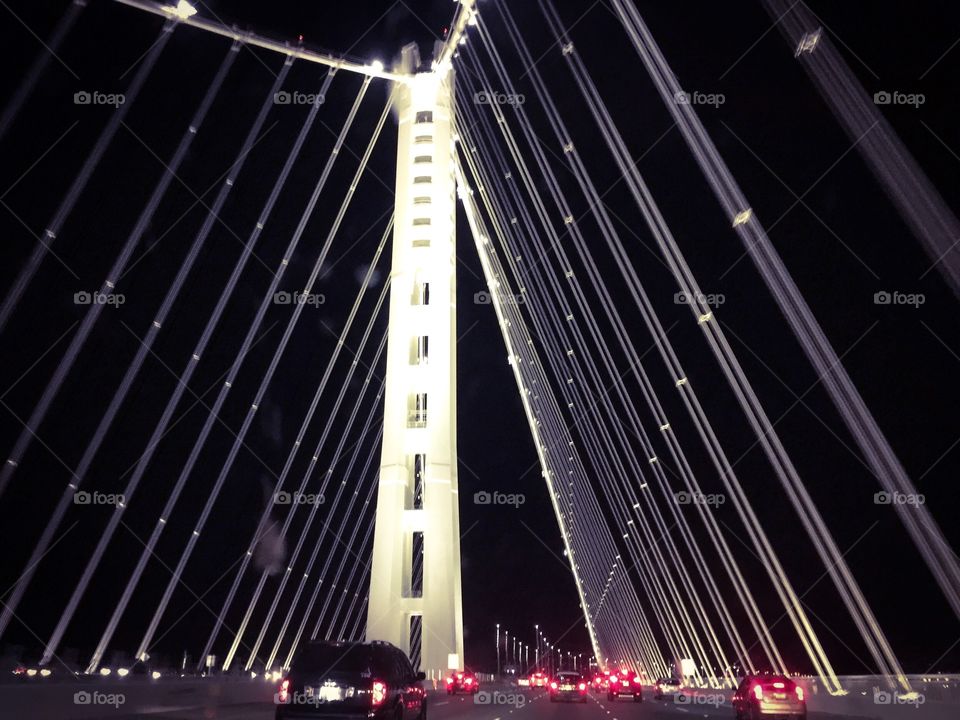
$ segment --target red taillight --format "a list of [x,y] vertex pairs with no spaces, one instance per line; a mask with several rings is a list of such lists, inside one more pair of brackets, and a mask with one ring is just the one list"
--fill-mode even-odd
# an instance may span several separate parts
[[773,687],[777,689],[784,689],[786,685],[782,682],[773,682]]
[[464,684],[469,685],[471,685],[473,682],[473,678],[467,678],[465,679],[464,680]]
[[613,684],[618,684],[620,681],[618,677],[616,676],[611,676],[610,679],[610,683]]
[[756,684],[751,689],[754,696],[756,700],[761,701],[763,700],[763,690],[762,685]]
[[452,677],[447,677],[446,679],[446,683],[448,684],[452,684],[454,680]]
[[804,693],[803,689],[799,686],[796,686],[795,689],[796,696],[798,701],[803,702],[804,700]]
[[585,691],[586,689],[586,684],[582,682],[581,682],[578,687],[580,691]]
[[372,705],[376,706],[382,704],[386,698],[387,690],[385,683],[375,680],[372,685]]
[[289,703],[289,694],[290,682],[289,678],[285,678],[287,679],[283,679],[279,686],[278,691],[278,702],[284,704]]
[[550,685],[551,689],[557,689],[558,686],[556,682],[551,682]]
[[641,680],[639,676],[634,676],[632,682],[639,685],[641,682]]

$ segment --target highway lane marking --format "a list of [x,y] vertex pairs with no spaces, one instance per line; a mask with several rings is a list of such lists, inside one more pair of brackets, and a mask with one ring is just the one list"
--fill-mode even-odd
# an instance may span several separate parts
[[436,706],[440,706],[447,705],[449,701],[445,701],[443,702],[437,702],[433,704]]

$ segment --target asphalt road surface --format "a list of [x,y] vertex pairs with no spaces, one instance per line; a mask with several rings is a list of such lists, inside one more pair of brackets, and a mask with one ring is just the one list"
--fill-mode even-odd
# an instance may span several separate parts
[[[710,705],[706,701],[679,703],[669,700],[655,700],[646,695],[642,704],[626,698],[608,702],[605,694],[590,694],[587,703],[551,703],[544,691],[525,688],[498,686],[495,690],[477,698],[465,695],[449,696],[444,693],[430,693],[428,704],[428,720],[682,720],[698,718],[733,720],[733,711],[729,705]],[[115,711],[108,716],[114,720],[271,720],[274,716],[274,707],[269,703],[213,707],[175,708],[152,708],[149,714],[119,714]],[[852,716],[835,715],[809,712],[808,720],[843,720]],[[490,699],[489,703],[476,701]]]

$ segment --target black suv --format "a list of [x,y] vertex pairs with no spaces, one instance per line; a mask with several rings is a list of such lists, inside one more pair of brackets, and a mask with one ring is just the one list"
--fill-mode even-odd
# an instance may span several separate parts
[[380,720],[426,720],[427,702],[422,682],[425,678],[424,672],[415,672],[406,655],[398,648],[388,642],[310,642],[294,658],[288,674],[281,683],[275,698],[277,720],[291,720],[295,718],[326,718],[330,720],[350,720],[354,718],[376,718]]

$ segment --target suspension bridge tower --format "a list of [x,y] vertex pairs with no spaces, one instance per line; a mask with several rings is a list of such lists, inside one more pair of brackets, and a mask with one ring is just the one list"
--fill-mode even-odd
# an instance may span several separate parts
[[418,72],[420,61],[416,45],[403,48],[401,63],[410,80],[397,84],[395,102],[399,120],[396,180],[396,200],[393,242],[382,450],[372,560],[367,629],[367,640],[387,640],[407,651],[413,661],[435,678],[448,669],[463,668],[463,646],[456,435],[456,282],[453,71],[448,57],[456,39],[450,38],[446,46],[437,45],[432,72]]

